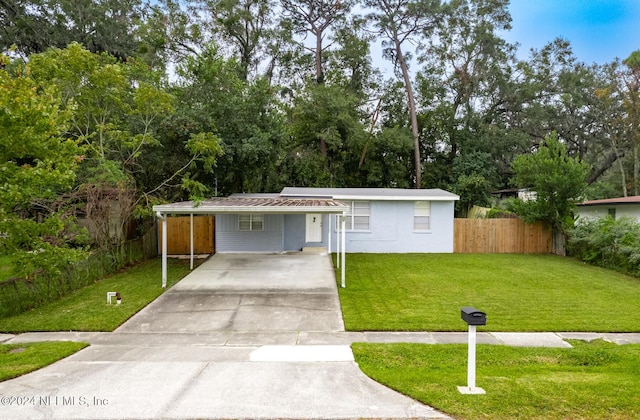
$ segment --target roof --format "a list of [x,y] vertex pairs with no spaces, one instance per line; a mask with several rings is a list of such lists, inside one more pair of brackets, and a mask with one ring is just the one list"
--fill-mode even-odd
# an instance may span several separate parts
[[282,190],[281,197],[300,198],[331,198],[339,200],[349,200],[353,199],[372,200],[380,200],[401,201],[405,200],[416,201],[454,201],[459,200],[459,196],[441,189],[405,189],[383,188],[309,188],[287,187]]
[[153,206],[153,211],[168,214],[202,214],[225,213],[276,213],[280,214],[287,213],[342,213],[348,211],[349,207],[339,201],[331,199],[309,198],[305,199],[280,197],[269,194],[262,195],[256,194],[236,194],[230,197],[209,199],[198,203],[190,201]]
[[585,201],[582,203],[578,204],[578,206],[589,206],[600,205],[623,204],[640,204],[640,196],[630,196],[628,197],[623,197],[607,199],[595,200]]

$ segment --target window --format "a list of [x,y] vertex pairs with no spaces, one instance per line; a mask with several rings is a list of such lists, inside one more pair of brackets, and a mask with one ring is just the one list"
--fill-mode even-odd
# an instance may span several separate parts
[[370,202],[366,201],[353,201],[349,203],[350,207],[349,213],[347,214],[346,225],[346,231],[370,231]]
[[414,231],[430,231],[430,202],[426,201],[417,201],[414,205]]
[[260,214],[242,214],[238,216],[238,231],[262,231],[264,227],[264,215]]

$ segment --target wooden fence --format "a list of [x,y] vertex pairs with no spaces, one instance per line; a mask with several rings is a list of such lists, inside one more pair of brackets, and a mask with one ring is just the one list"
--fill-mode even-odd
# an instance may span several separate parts
[[[190,216],[182,216],[178,217],[167,217],[167,247],[169,255],[190,255]],[[215,243],[214,239],[215,229],[215,220],[214,216],[193,216],[194,226],[193,225],[194,240],[194,254],[213,254],[215,251]],[[162,238],[162,223],[158,223],[158,238]],[[162,253],[162,240],[158,239],[158,254]]]
[[525,224],[521,219],[454,219],[454,253],[520,253],[524,254],[533,253],[552,253],[552,232],[541,223]]

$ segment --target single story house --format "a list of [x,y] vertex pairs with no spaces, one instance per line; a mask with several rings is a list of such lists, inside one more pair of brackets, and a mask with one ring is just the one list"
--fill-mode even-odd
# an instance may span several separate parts
[[640,196],[630,196],[617,198],[585,201],[577,205],[577,211],[579,218],[587,219],[600,218],[609,216],[614,219],[626,216],[635,219],[640,223]]
[[[169,215],[216,214],[215,241],[216,253],[245,253],[258,252],[267,253],[299,251],[307,247],[321,247],[341,254],[344,281],[344,253],[453,253],[454,227],[454,204],[459,196],[440,189],[336,188],[300,188],[288,187],[276,194],[234,194],[229,197],[208,199],[200,203],[184,202],[154,206],[153,209],[164,222]],[[163,226],[163,260],[166,260],[166,222]],[[167,280],[163,267],[163,286]]]

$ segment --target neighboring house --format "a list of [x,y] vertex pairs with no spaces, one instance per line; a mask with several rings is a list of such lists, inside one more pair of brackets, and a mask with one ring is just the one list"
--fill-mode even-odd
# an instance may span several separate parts
[[608,199],[586,201],[577,205],[577,211],[579,218],[587,219],[590,218],[600,218],[609,216],[615,219],[625,216],[635,219],[640,223],[640,196],[625,197]]
[[532,191],[528,188],[522,188],[518,189],[506,189],[494,191],[491,194],[499,201],[510,198],[515,198],[519,199],[523,201],[535,200],[537,196],[536,191]]
[[334,253],[341,245],[341,217],[345,216],[345,251],[352,253],[453,253],[454,227],[454,202],[460,198],[456,195],[439,189],[328,188],[287,188],[277,194],[234,194],[230,197],[207,200],[195,207],[191,202],[154,206],[154,210],[161,216],[175,214],[216,214],[215,248],[218,253],[251,252],[276,252],[299,251],[306,247],[322,247]]

